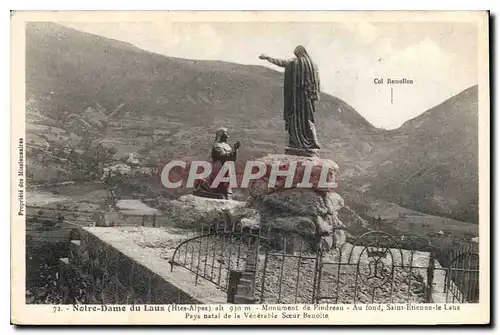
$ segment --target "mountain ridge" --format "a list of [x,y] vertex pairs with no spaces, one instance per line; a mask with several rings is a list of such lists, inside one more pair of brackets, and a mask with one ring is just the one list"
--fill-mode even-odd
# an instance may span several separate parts
[[431,214],[439,214],[458,219],[465,219],[471,222],[478,222],[478,141],[477,130],[478,124],[477,85],[474,85],[408,121],[399,128],[391,133],[392,139],[385,145],[392,148],[392,152],[384,152],[377,157],[374,166],[381,165],[383,166],[372,173],[377,176],[374,189],[379,193],[388,195],[386,198],[401,205]]
[[[33,28],[28,25],[27,40],[27,97],[40,96],[54,98],[43,102],[45,106],[43,114],[55,119],[66,110],[70,111],[78,105],[81,111],[98,102],[108,111],[126,103],[119,114],[140,118],[145,115],[170,119],[174,122],[185,122],[194,126],[210,126],[210,131],[223,124],[234,129],[235,134],[249,141],[251,134],[244,134],[238,127],[259,129],[269,123],[276,139],[279,131],[284,146],[285,137],[282,116],[282,73],[262,66],[245,65],[216,61],[199,61],[168,57],[142,50],[128,43],[119,43],[117,50],[113,49],[113,44],[105,38],[50,24],[43,24],[48,27],[48,34],[43,31],[44,27]],[[344,101],[323,92],[316,112],[320,121],[317,127],[320,134],[335,134],[335,138],[351,139],[356,132],[380,132]],[[325,152],[331,151],[326,138]],[[51,33],[53,29],[57,32],[55,36]]]
[[[27,122],[53,128],[31,127],[27,131],[28,140],[39,146],[69,146],[78,150],[81,137],[117,149],[116,158],[136,152],[143,162],[155,165],[170,159],[202,159],[208,157],[215,129],[225,125],[231,132],[231,141],[241,140],[240,160],[255,158],[271,153],[282,153],[287,136],[284,130],[282,73],[260,65],[245,65],[220,61],[186,60],[145,51],[129,43],[114,40],[49,23],[27,24],[26,78]],[[454,193],[463,193],[462,183],[471,189],[477,179],[477,170],[470,166],[477,155],[477,88],[472,87],[419,115],[392,131],[375,127],[342,99],[323,93],[317,108],[317,125],[322,157],[335,160],[341,167],[342,174],[340,186],[346,193],[358,193],[357,198],[368,196],[387,199],[420,211],[474,221],[477,201],[475,193],[458,199]],[[31,171],[43,179],[71,178],[64,169],[50,177],[43,176],[42,165],[34,158],[27,157]],[[429,171],[423,164],[437,167]],[[455,162],[462,164],[461,168],[452,167]],[[60,129],[48,134],[46,129]],[[423,166],[425,173],[418,175]]]

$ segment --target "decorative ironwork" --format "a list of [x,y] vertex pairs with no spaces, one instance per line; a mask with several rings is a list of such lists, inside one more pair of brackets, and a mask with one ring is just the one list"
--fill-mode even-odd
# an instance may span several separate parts
[[428,238],[414,235],[394,236],[380,230],[380,217],[375,224],[377,229],[363,234],[332,250],[315,249],[312,245],[320,237],[271,229],[252,229],[235,224],[228,215],[226,222],[202,229],[199,235],[184,241],[175,249],[170,262],[173,270],[177,265],[194,273],[194,283],[201,279],[209,281],[229,294],[228,300],[233,301],[243,283],[245,294],[250,294],[257,303],[335,303],[440,302],[477,302],[479,294],[479,273],[477,248],[468,243],[452,244],[452,248],[439,246],[439,240],[431,242]]

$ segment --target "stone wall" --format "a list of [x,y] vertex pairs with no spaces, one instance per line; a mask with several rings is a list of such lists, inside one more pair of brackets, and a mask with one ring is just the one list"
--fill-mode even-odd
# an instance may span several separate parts
[[[60,290],[64,292],[67,303],[112,304],[186,304],[203,303],[203,299],[197,299],[145,266],[134,260],[88,231],[81,230],[80,240],[71,240],[70,245],[70,253],[68,258],[61,259],[60,283]],[[81,283],[81,287],[75,287],[75,282]],[[170,267],[166,259],[165,266]],[[76,276],[79,280],[73,280]]]

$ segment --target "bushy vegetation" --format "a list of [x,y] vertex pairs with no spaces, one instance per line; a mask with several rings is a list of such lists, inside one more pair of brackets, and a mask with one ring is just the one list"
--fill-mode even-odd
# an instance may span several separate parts
[[[29,156],[29,161],[27,167],[27,174],[30,182],[60,182],[69,180],[80,181],[87,181],[100,179],[102,175],[104,167],[112,163],[116,149],[104,147],[101,143],[97,143],[91,140],[90,136],[83,139],[77,148],[71,148],[54,142],[50,149],[35,148],[31,149]],[[40,165],[45,168],[50,165],[50,170],[45,173],[41,173],[41,171],[34,171],[36,165]]]
[[104,147],[101,143],[93,143],[90,138],[86,138],[81,144],[82,152],[78,153],[73,150],[68,158],[73,165],[73,173],[77,175],[81,175],[83,180],[91,180],[100,178],[102,175],[104,167],[112,162],[113,157],[117,149]]
[[47,242],[40,244],[27,243],[26,254],[26,303],[30,304],[53,304],[62,303],[62,297],[58,288],[59,278],[59,257],[62,257],[68,253],[68,247],[67,243],[52,243]]

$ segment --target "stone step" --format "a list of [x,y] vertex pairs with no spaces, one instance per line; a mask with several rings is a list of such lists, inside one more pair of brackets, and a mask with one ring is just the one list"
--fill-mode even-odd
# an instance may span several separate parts
[[243,272],[241,278],[242,279],[249,280],[253,281],[255,277],[255,273],[253,272]]
[[253,286],[253,280],[242,278],[241,278],[239,282],[239,284],[249,286]]

